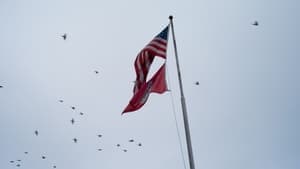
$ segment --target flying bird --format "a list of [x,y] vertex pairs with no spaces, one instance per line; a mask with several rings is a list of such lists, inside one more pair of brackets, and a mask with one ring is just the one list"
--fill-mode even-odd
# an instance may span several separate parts
[[75,121],[72,117],[71,122],[73,125],[75,122]]
[[37,137],[38,135],[39,134],[37,130],[34,131],[36,132],[34,132]]
[[100,133],[98,136],[99,138],[103,136],[101,135]]
[[81,113],[80,111],[80,115],[83,115],[82,111]]
[[55,164],[53,167],[54,168],[56,168]]
[[14,163],[14,161],[10,161],[10,163]]
[[98,151],[102,151],[102,149],[98,149]]
[[64,39],[62,40],[65,40],[67,39],[67,34],[66,33],[60,36]]
[[22,160],[17,160],[19,162]]
[[0,86],[0,88],[3,88],[3,86]]
[[75,138],[73,138],[74,143],[77,143],[77,139]]
[[96,70],[94,71],[96,75],[97,74],[100,72]]
[[63,103],[63,100],[59,100],[59,102]]
[[73,106],[70,107],[74,110],[75,110],[75,107]]
[[123,149],[123,152],[127,152],[127,150],[125,149]]
[[15,166],[20,167],[20,164],[18,164]]
[[120,147],[120,144],[118,144],[115,146]]
[[134,142],[134,140],[132,139],[130,139],[129,142]]
[[258,26],[259,25],[258,21],[253,21],[255,22],[251,25]]
[[196,80],[195,85],[199,85],[199,81],[197,81]]
[[26,154],[28,154],[28,152],[23,152]]
[[42,159],[46,159],[46,157],[44,156],[42,156]]
[[142,146],[141,142],[140,144],[139,142],[138,146]]

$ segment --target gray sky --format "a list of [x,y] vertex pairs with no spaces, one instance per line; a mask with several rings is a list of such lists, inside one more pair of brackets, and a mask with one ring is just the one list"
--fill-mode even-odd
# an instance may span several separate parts
[[[158,33],[168,24],[168,15],[174,15],[175,30],[189,118],[196,169],[300,169],[299,101],[300,97],[299,60],[300,48],[300,2],[293,0],[275,0],[271,1],[249,0],[157,1],[144,1],[138,0],[118,1],[30,0],[0,0],[0,85],[4,86],[0,91],[0,169],[14,169],[18,163],[25,169],[52,168],[53,164],[60,168],[84,169],[91,168],[113,169],[117,168],[146,169],[161,169],[165,168],[182,169],[187,161],[186,149],[181,153],[180,142],[185,143],[172,39],[169,39],[167,67],[168,84],[172,92],[161,95],[152,94],[143,108],[138,111],[121,116],[122,111],[132,96],[133,81],[135,77],[133,62],[139,51]],[[179,128],[180,138],[178,138],[174,114],[174,110]],[[69,36],[65,42],[60,36],[66,32]],[[257,27],[251,25],[256,19],[261,24]],[[11,164],[9,161],[18,159],[23,161]],[[76,119],[74,126],[69,122],[72,118]],[[71,141],[74,137],[78,138],[78,144]],[[39,130],[39,137],[34,135],[35,129]],[[200,86],[194,85],[194,81],[200,81]],[[131,138],[135,139],[134,143],[127,142]],[[172,97],[176,106],[172,109]],[[65,103],[59,103],[58,99],[63,99]],[[42,155],[47,156],[45,160],[40,159]],[[100,74],[95,74],[93,70],[98,70]],[[70,106],[75,106],[77,110],[72,110]],[[136,146],[141,141],[142,147]],[[84,112],[83,117],[78,112]],[[98,133],[104,136],[98,138]],[[104,151],[98,152],[99,147]],[[115,147],[119,143],[122,147]],[[126,153],[121,150],[128,149]]]

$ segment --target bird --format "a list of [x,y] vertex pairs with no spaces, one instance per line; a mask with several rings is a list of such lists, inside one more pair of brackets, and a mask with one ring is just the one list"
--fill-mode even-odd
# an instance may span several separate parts
[[100,72],[96,70],[94,71],[96,75],[97,74]]
[[102,149],[98,149],[98,151],[102,151]]
[[71,122],[73,125],[75,122],[75,121],[72,117]]
[[20,164],[18,164],[15,166],[20,167]]
[[258,26],[259,25],[258,21],[253,21],[255,22],[251,25]]
[[14,161],[10,161],[10,163],[14,163]]
[[134,142],[134,140],[132,139],[130,139],[129,142]]
[[73,106],[71,106],[71,109],[75,110],[75,107]]
[[17,160],[19,162],[22,160]]
[[101,135],[100,133],[98,136],[99,138],[103,136]]
[[125,152],[127,152],[127,150],[125,149],[122,150]]
[[63,103],[63,100],[59,100],[59,102]]
[[74,143],[77,143],[77,138],[73,138]]
[[118,144],[115,146],[120,147],[120,144]]
[[197,81],[196,80],[195,85],[199,85],[199,81]]
[[38,135],[39,134],[37,130],[34,131],[36,132],[34,132],[37,137]]
[[0,88],[3,88],[3,86],[0,86]]
[[54,168],[56,168],[55,164],[53,167]]
[[42,156],[42,159],[46,159],[46,157],[44,156]]
[[139,142],[138,146],[142,146],[141,142],[140,144]]
[[65,33],[62,35],[61,36],[63,39],[64,40],[68,39],[67,38],[67,34]]
[[78,114],[83,115],[83,113],[81,112]]
[[26,154],[28,154],[28,152],[23,152]]

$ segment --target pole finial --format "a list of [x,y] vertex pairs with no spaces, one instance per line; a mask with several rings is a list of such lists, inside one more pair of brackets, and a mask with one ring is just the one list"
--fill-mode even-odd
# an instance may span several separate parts
[[171,16],[170,14],[169,19],[172,20],[173,18],[172,14]]

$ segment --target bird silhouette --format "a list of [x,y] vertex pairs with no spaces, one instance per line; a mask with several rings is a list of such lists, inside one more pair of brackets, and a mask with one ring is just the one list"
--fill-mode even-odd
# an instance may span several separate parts
[[258,21],[253,21],[255,22],[251,25],[258,26],[259,25]]
[[83,115],[83,113],[81,112],[78,114]]
[[59,102],[63,103],[63,100],[59,100]]
[[96,70],[94,71],[96,75],[97,74],[100,72]]
[[71,121],[72,125],[76,122],[75,121],[72,117]]
[[0,86],[0,88],[3,88],[3,86]]
[[26,154],[28,154],[28,152],[23,152]]
[[44,156],[42,156],[42,159],[46,159],[46,157]]
[[138,146],[142,146],[141,142],[140,144],[139,142]]
[[120,147],[120,144],[118,144],[115,146]]
[[22,160],[17,160],[19,162]]
[[123,152],[127,152],[127,149],[123,149]]
[[67,38],[67,34],[65,33],[62,35],[61,36],[63,39],[64,40],[68,39]]
[[102,151],[102,149],[98,149],[98,151]]
[[75,107],[73,106],[71,106],[71,109],[75,110]]
[[53,167],[54,168],[56,168],[55,164]]
[[100,133],[98,136],[99,138],[103,136],[101,135]]
[[134,142],[134,140],[132,139],[130,139],[129,142]]
[[77,138],[73,138],[74,143],[77,143],[78,139],[77,141]]
[[15,166],[19,167],[22,165],[18,164]]
[[34,131],[36,132],[34,132],[37,137],[38,135],[39,134],[37,130]]
[[10,161],[10,163],[14,163],[14,161]]
[[196,80],[195,85],[199,85],[199,81],[197,81]]

